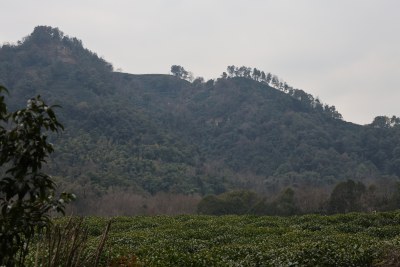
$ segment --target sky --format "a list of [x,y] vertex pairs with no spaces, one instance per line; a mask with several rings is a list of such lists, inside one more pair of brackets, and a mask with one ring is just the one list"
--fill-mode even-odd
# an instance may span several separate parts
[[168,73],[172,64],[180,65],[197,76],[209,79],[219,77],[228,65],[255,67],[278,76],[292,86],[319,97],[323,102],[336,107],[345,120],[360,124],[370,123],[377,115],[400,116],[400,85],[400,1],[396,0],[177,0],[74,0],[64,1],[44,0],[28,1],[16,0],[10,1],[0,0],[2,13],[0,28],[0,45],[7,42],[14,43],[31,33],[35,26],[42,25],[57,27],[67,35],[82,40],[84,46],[113,64],[114,68],[133,74],[152,73]]

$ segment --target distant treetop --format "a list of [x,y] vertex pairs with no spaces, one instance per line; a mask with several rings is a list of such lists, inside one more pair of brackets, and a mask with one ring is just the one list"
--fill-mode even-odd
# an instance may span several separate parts
[[185,79],[186,80],[191,81],[193,80],[193,76],[191,72],[185,70],[182,66],[178,65],[172,65],[171,68],[171,73],[175,76],[181,79]]
[[256,68],[247,67],[245,66],[237,67],[233,65],[227,66],[227,72],[223,72],[221,76],[222,79],[232,78],[239,77],[250,79],[260,82],[283,92],[312,107],[312,108],[321,110],[327,114],[331,117],[335,119],[342,119],[342,115],[336,110],[335,106],[324,105],[318,98],[315,98],[311,95],[300,89],[295,89],[279,78],[279,77],[268,72],[267,73]]

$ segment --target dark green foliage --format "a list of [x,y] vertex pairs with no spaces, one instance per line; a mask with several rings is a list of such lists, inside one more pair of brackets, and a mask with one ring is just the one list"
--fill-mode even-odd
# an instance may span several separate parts
[[226,214],[225,209],[225,203],[215,195],[208,195],[202,199],[198,205],[198,213],[203,214],[217,215]]
[[222,194],[217,196],[211,195],[206,197],[202,199],[198,205],[198,212],[201,214],[219,215],[230,214],[248,214],[252,213],[252,208],[256,205],[261,201],[257,194],[253,192],[245,190],[238,191],[233,191]]
[[293,189],[289,188],[287,188],[278,198],[278,199],[271,203],[270,211],[266,210],[266,214],[285,216],[294,215],[298,212],[298,208],[296,206],[295,193]]
[[329,205],[329,211],[332,213],[345,213],[350,212],[361,211],[362,209],[361,197],[366,191],[365,185],[360,182],[355,182],[352,180],[347,180],[349,181],[338,183],[340,184],[336,185],[331,194]]
[[184,69],[182,66],[176,65],[172,65],[171,68],[171,73],[175,76],[181,79],[185,79],[192,80],[193,78],[192,74]]
[[[132,265],[127,264],[123,266],[286,266],[397,266],[399,261],[399,221],[400,215],[397,211],[388,213],[366,214],[355,213],[330,216],[313,215],[284,217],[254,216],[245,215],[217,216],[151,216],[120,217],[114,218],[108,237],[102,258],[112,262],[131,260]],[[88,229],[89,236],[87,244],[95,250],[97,246],[97,241],[108,219],[92,217],[85,220],[85,225]],[[104,264],[104,266],[122,266],[118,265]]]
[[215,196],[216,195],[210,195],[203,198],[198,205],[198,213],[212,215],[224,215],[235,214],[239,215],[243,214],[266,215],[272,215],[287,216],[299,213],[299,209],[296,204],[295,193],[293,189],[287,188],[274,200],[269,202],[259,196],[254,192],[246,190],[232,191]]
[[67,128],[62,137],[51,138],[60,147],[52,157],[51,173],[61,177],[67,183],[91,183],[104,188],[117,185],[152,194],[161,191],[180,193],[218,194],[237,188],[248,188],[262,194],[276,194],[289,186],[295,188],[303,186],[316,187],[332,186],[349,178],[359,180],[378,180],[389,174],[395,180],[400,173],[400,129],[396,118],[380,118],[370,125],[362,126],[343,121],[334,106],[329,106],[302,90],[291,87],[276,76],[254,68],[229,66],[222,78],[206,81],[197,78],[193,83],[178,78],[189,73],[182,67],[175,64],[173,71],[177,77],[169,75],[135,75],[113,72],[111,65],[83,47],[79,40],[65,36],[57,29],[40,25],[18,45],[5,45],[0,48],[0,81],[12,89],[10,105],[13,110],[31,95],[39,94],[49,101],[61,104],[63,108],[59,114],[59,118]]
[[297,188],[299,189],[286,188],[277,194],[267,197],[263,197],[251,191],[246,190],[232,191],[217,195],[209,195],[204,197],[198,204],[198,213],[202,214],[217,215],[240,214],[286,216],[311,213],[324,214],[330,214],[356,212],[372,212],[394,210],[400,208],[400,183],[395,180],[386,177],[379,183],[367,186],[359,181],[348,180],[345,182],[339,182],[328,195],[324,189]]
[[64,128],[58,121],[52,107],[45,104],[40,97],[28,100],[27,107],[12,113],[8,113],[4,99],[5,88],[0,86],[0,163],[1,169],[0,192],[0,265],[12,266],[21,265],[26,254],[26,248],[35,232],[50,224],[49,215],[50,211],[64,212],[64,203],[72,197],[68,194],[62,194],[60,199],[55,196],[55,184],[51,177],[42,171],[42,166],[49,154],[53,152],[53,145],[47,141],[48,137],[43,131],[57,132]]

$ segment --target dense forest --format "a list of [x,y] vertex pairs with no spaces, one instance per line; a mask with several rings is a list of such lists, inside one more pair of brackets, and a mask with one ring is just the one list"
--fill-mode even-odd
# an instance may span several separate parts
[[[302,90],[294,88],[272,74],[255,68],[230,66],[219,78],[206,81],[200,77],[196,78],[179,65],[172,65],[171,75],[136,75],[114,71],[112,65],[84,47],[80,40],[65,35],[56,28],[37,26],[33,33],[16,44],[3,44],[0,49],[0,84],[9,89],[8,105],[14,110],[24,105],[27,99],[40,94],[47,103],[63,106],[56,111],[65,130],[62,134],[51,136],[56,151],[49,162],[49,170],[61,187],[77,193],[76,212],[85,212],[99,203],[136,204],[135,209],[129,207],[131,213],[158,213],[159,203],[176,207],[177,212],[188,212],[205,196],[199,209],[206,207],[207,201],[222,202],[235,190],[247,190],[242,195],[257,194],[258,211],[264,214],[276,208],[279,201],[294,195],[305,203],[313,202],[311,197],[320,196],[326,200],[325,209],[344,213],[347,209],[332,205],[334,186],[351,187],[366,208],[371,208],[367,199],[372,195],[381,201],[383,209],[395,208],[397,204],[397,184],[400,174],[400,121],[398,117],[377,116],[369,125],[358,125],[344,121],[337,110]],[[309,207],[310,211],[316,211],[321,207]],[[303,212],[308,211],[304,203]]]

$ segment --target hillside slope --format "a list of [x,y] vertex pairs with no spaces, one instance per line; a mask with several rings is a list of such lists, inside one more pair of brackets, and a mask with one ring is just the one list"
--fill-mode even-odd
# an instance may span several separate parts
[[363,126],[352,124],[331,116],[323,106],[311,101],[309,95],[300,90],[292,95],[271,87],[267,84],[243,77],[227,77],[200,83],[193,83],[168,75],[136,75],[114,72],[110,64],[85,48],[79,40],[65,36],[57,29],[43,26],[35,27],[34,32],[17,45],[3,45],[0,49],[0,83],[10,89],[9,103],[12,110],[22,106],[28,98],[40,94],[49,104],[61,104],[58,114],[66,129],[62,135],[53,137],[56,144],[56,152],[52,159],[50,171],[68,183],[87,183],[104,188],[111,186],[131,187],[140,192],[156,193],[160,191],[203,194],[218,193],[237,187],[253,189],[262,192],[274,192],[285,186],[326,186],[345,179],[371,180],[390,175],[394,177],[400,175],[400,127],[396,124],[374,124]]

